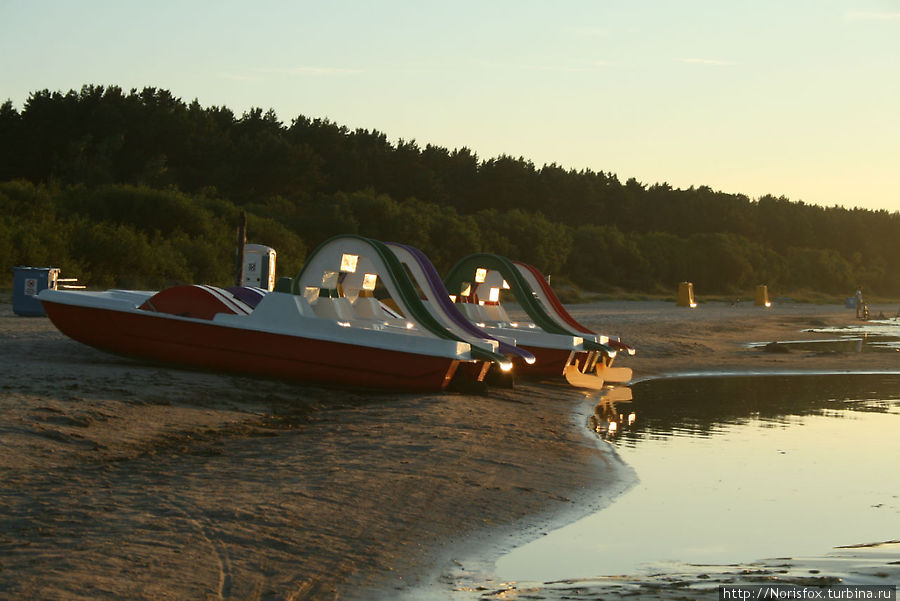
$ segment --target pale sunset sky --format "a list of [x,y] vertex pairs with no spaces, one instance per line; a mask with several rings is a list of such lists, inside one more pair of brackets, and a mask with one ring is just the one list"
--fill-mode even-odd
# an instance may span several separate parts
[[19,110],[33,90],[66,91],[90,84],[165,88],[183,100],[230,107],[238,116],[252,107],[272,108],[286,125],[298,115],[326,118],[350,128],[379,129],[392,141],[403,139],[452,148],[468,147],[484,160],[504,153],[542,164],[615,173],[623,182],[631,176],[646,184],[667,182],[674,187],[705,186],[757,198],[765,193],[825,205],[900,210],[900,0],[527,0],[379,1],[79,0],[0,0],[0,102],[10,99]]

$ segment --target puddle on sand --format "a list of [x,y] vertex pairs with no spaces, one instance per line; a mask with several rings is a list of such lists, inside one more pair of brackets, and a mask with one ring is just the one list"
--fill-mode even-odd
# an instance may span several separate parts
[[828,327],[808,329],[804,332],[826,335],[830,337],[814,340],[793,340],[773,342],[751,342],[746,345],[751,348],[758,348],[773,352],[781,352],[802,351],[814,353],[848,353],[871,352],[900,352],[900,319],[879,319],[843,327]]
[[[506,599],[529,590],[534,599],[579,598],[574,589],[597,595],[609,585],[623,586],[623,579],[643,591],[682,580],[689,586],[739,580],[755,572],[790,583],[790,578],[837,579],[867,584],[889,576],[891,584],[900,578],[900,544],[881,545],[876,560],[860,551],[868,568],[853,568],[835,547],[900,540],[900,478],[896,467],[900,452],[900,374],[745,376],[676,378],[643,381],[633,385],[632,398],[599,404],[591,424],[635,471],[641,481],[603,510],[511,552],[497,562],[494,582],[515,582],[505,587]],[[759,562],[766,557],[795,558]],[[563,585],[567,592],[553,591]]]

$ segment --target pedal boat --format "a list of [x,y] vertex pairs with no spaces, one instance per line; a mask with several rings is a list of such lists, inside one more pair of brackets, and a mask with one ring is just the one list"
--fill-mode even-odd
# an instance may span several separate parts
[[[425,254],[417,248],[399,243],[390,242],[386,244],[400,262],[414,284],[424,306],[446,329],[455,333],[475,347],[482,347],[498,352],[511,360],[514,359],[526,365],[533,365],[536,359],[532,353],[516,345],[515,339],[489,333],[475,325],[461,313],[457,304],[453,302],[437,270]],[[498,363],[492,365],[491,384],[512,385],[511,375],[505,378]]]
[[[515,263],[502,256],[483,253],[477,253],[460,260],[450,271],[445,279],[447,289],[458,293],[452,297],[463,314],[478,327],[499,338],[514,339],[517,346],[531,352],[537,358],[533,365],[517,365],[517,374],[542,379],[564,378],[573,386],[601,390],[606,383],[626,382],[632,380],[631,368],[612,368],[611,364],[619,351],[634,355],[634,350],[620,341],[591,331],[575,321],[565,310],[540,272],[524,263]],[[531,321],[512,321],[501,303],[501,293],[509,291]]]
[[633,376],[632,368],[623,367],[612,367],[612,361],[619,354],[636,355],[636,349],[625,343],[618,337],[602,335],[586,327],[571,316],[550,286],[545,276],[533,266],[519,261],[512,261],[533,291],[535,300],[539,302],[547,314],[560,326],[571,330],[584,338],[609,347],[614,350],[615,354],[598,351],[593,357],[577,358],[581,368],[577,365],[567,367],[567,378],[576,380],[580,377],[578,372],[593,371],[606,383],[616,384],[629,382]]
[[[508,370],[512,365],[507,358],[485,349],[478,349],[429,322],[414,306],[407,275],[384,257],[393,255],[379,243],[359,237],[339,237],[322,244],[313,254],[296,278],[285,278],[274,291],[259,295],[255,308],[226,289],[199,285],[176,286],[157,292],[110,290],[105,292],[44,290],[38,296],[53,324],[68,337],[99,349],[141,359],[211,370],[302,381],[322,385],[402,391],[438,391],[446,389],[458,372],[468,370],[464,377],[478,378],[495,361]],[[376,286],[406,310],[400,314],[374,297]]]

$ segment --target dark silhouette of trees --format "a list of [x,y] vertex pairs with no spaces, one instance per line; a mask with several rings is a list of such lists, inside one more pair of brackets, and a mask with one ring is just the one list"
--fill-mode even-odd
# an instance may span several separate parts
[[677,190],[667,183],[646,184],[631,178],[622,183],[615,174],[543,165],[506,155],[482,160],[468,148],[450,149],[409,140],[391,141],[379,130],[349,129],[327,120],[297,116],[286,126],[273,111],[255,108],[238,117],[226,107],[203,107],[195,100],[188,103],[159,88],[131,89],[89,85],[76,92],[32,92],[19,112],[9,100],[0,105],[0,228],[0,263],[58,264],[94,283],[161,283],[196,280],[225,282],[229,278],[231,231],[237,213],[247,211],[252,239],[277,248],[281,273],[298,268],[311,248],[335,233],[356,233],[420,246],[442,270],[467,253],[482,251],[502,253],[596,290],[672,291],[680,280],[690,280],[703,293],[738,294],[761,282],[782,290],[806,288],[840,295],[859,282],[877,294],[900,294],[900,272],[891,266],[900,253],[900,213],[810,205],[770,194],[755,200],[703,186]]

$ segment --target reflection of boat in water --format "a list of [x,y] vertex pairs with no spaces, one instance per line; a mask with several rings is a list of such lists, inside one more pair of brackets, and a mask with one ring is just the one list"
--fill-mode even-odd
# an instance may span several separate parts
[[[272,292],[258,294],[255,307],[238,293],[210,286],[177,286],[156,293],[114,290],[99,292],[44,290],[39,297],[53,323],[68,337],[104,350],[145,359],[195,367],[335,385],[400,390],[442,390],[455,376],[481,380],[492,363],[509,370],[512,364],[488,342],[474,344],[444,327],[425,309],[395,256],[381,243],[351,235],[330,239],[316,250],[296,278]],[[401,309],[402,317],[374,297],[378,287]]]
[[591,428],[599,435],[605,439],[612,438],[621,432],[623,428],[632,426],[636,420],[636,413],[632,411],[627,413],[621,411],[617,404],[629,403],[632,399],[632,392],[630,388],[618,386],[608,386],[604,388],[602,397],[595,407],[594,412],[590,417]]
[[706,438],[734,425],[742,425],[750,422],[780,427],[796,422],[796,418],[811,415],[848,416],[855,412],[897,412],[895,399],[900,398],[900,373],[812,373],[788,372],[764,374],[711,374],[645,379],[630,385],[634,396],[628,408],[640,415],[640,421],[627,432],[628,441],[634,442],[658,436],[676,435]]
[[[535,268],[523,263],[515,263],[498,255],[479,253],[463,258],[451,269],[446,278],[446,284],[461,312],[476,325],[498,339],[512,341],[535,356],[536,360],[532,366],[517,362],[522,374],[540,378],[557,378],[563,375],[572,385],[600,390],[605,382],[624,382],[632,379],[631,369],[610,367],[618,352],[633,354],[635,350],[620,341],[595,333],[578,323],[563,307],[543,276]],[[511,320],[501,302],[503,292],[508,290],[532,321],[518,322]]]

